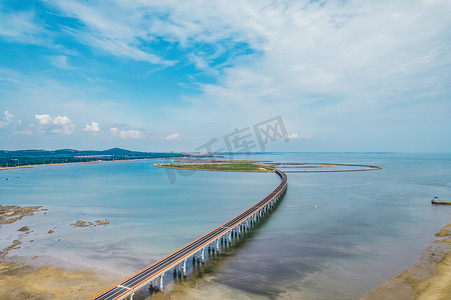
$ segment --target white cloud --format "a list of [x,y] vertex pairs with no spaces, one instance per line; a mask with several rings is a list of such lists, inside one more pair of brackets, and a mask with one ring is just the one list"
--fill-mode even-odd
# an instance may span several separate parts
[[12,121],[15,117],[16,116],[12,114],[8,111],[6,111],[4,112],[5,116],[5,120],[8,122]]
[[0,121],[0,129],[8,126],[11,125],[15,126],[16,125],[21,125],[22,123],[23,122],[14,115],[7,110],[4,113],[4,120],[6,121]]
[[114,127],[109,129],[109,131],[112,136],[116,136],[121,138],[124,139],[128,138],[137,139],[145,139],[145,137],[143,133],[139,130],[121,130],[116,127]]
[[113,55],[131,58],[135,60],[142,61],[146,61],[154,64],[171,65],[175,64],[175,61],[170,61],[162,59],[155,55],[138,49],[130,45],[126,42],[118,40],[113,39],[109,39],[102,36],[98,36],[96,37],[86,37],[85,43],[86,42],[91,45],[109,52]]
[[100,133],[101,131],[101,130],[98,123],[93,121],[91,124],[87,124],[83,130],[81,130],[85,132]]
[[155,64],[167,65],[169,66],[177,63],[171,60],[167,60],[154,53],[153,49],[144,46],[141,44],[151,42],[156,38],[144,29],[149,24],[141,24],[143,21],[143,16],[148,12],[131,11],[119,3],[111,2],[108,7],[101,5],[82,3],[76,1],[66,0],[46,1],[49,6],[55,7],[71,18],[76,18],[85,25],[85,29],[67,29],[71,33],[83,43],[96,48],[101,49],[115,56],[125,57],[140,61],[146,61]]
[[18,134],[25,135],[31,135],[33,134],[32,130],[28,129],[23,129],[25,130],[15,132]]
[[178,133],[174,133],[174,134],[169,135],[165,137],[165,141],[166,140],[170,141],[178,139],[180,136]]
[[48,114],[38,115],[36,113],[35,117],[36,121],[37,119],[40,125],[47,125],[51,124],[52,121],[53,123],[53,119]]
[[[339,143],[353,145],[367,143],[372,135],[382,136],[382,130],[389,135],[387,128],[381,129],[381,125],[386,124],[386,119],[412,124],[411,115],[407,113],[409,108],[430,106],[428,120],[443,119],[445,111],[450,112],[451,45],[450,41],[451,33],[451,1],[428,3],[421,1],[345,1],[276,2],[262,1],[243,6],[234,16],[229,16],[227,10],[238,7],[233,0],[224,13],[229,19],[242,27],[242,38],[257,52],[225,69],[214,84],[201,84],[202,94],[188,98],[193,106],[179,110],[178,117],[197,123],[201,129],[204,124],[223,122],[226,115],[228,123],[244,124],[255,123],[278,114],[282,115],[287,122],[287,128],[305,128],[317,138],[339,140],[335,135],[344,137]],[[367,131],[352,140],[344,132]],[[202,17],[194,12],[184,19]],[[444,135],[437,130],[433,133],[437,138]],[[362,116],[358,123],[351,124],[357,116]],[[337,133],[336,128],[346,123]],[[309,138],[299,134],[297,138]],[[209,24],[214,25],[219,18]],[[364,120],[372,119],[371,123]]]
[[[199,1],[195,2],[165,1],[126,1],[120,0],[110,1],[108,7],[99,4],[67,0],[44,0],[48,5],[55,8],[68,17],[76,19],[85,26],[76,28],[67,28],[68,32],[85,44],[103,50],[112,55],[169,66],[176,64],[178,61],[165,58],[170,50],[165,46],[160,46],[162,41],[174,49],[181,50],[178,58],[184,63],[191,63],[201,70],[213,76],[219,75],[213,68],[221,68],[232,63],[229,59],[240,54],[241,49],[234,47],[241,44],[250,44],[252,48],[263,46],[263,31],[267,29],[259,24],[251,23],[246,26],[267,3],[256,2],[252,5],[237,1]],[[212,45],[199,52],[198,43],[206,43]],[[227,59],[214,60],[223,54]]]
[[58,116],[53,120],[53,124],[60,128],[56,128],[51,131],[57,133],[62,133],[67,135],[72,133],[75,128],[75,126],[70,119],[66,116]]
[[25,12],[21,12],[9,13],[0,11],[0,35],[8,39],[18,42],[28,44],[39,44],[43,43],[44,39],[40,37],[41,33],[44,31],[42,26],[38,24],[35,20],[35,15],[33,11]]
[[288,134],[287,137],[290,139],[310,139],[310,136],[306,135],[301,135],[297,133],[290,133],[292,134]]
[[50,60],[51,64],[56,67],[62,69],[74,69],[73,67],[68,64],[68,57],[63,55],[59,55],[57,56],[51,57]]
[[57,117],[52,117],[48,114],[38,115],[36,113],[35,118],[39,123],[44,130],[45,132],[48,128],[52,133],[59,133],[63,134],[68,135],[72,134],[76,126],[74,125],[70,119],[66,116],[62,116],[58,115]]

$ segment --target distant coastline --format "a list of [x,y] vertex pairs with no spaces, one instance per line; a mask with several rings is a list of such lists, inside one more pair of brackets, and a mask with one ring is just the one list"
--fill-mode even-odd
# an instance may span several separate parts
[[132,161],[153,160],[157,160],[162,158],[136,158],[134,159],[128,159],[108,160],[98,160],[94,161],[78,162],[55,163],[43,164],[23,165],[19,166],[7,167],[0,167],[0,171],[8,170],[13,169],[21,169],[39,167],[53,166],[68,165],[87,164],[102,163],[113,162]]
[[38,150],[22,150],[14,151],[0,150],[0,170],[23,168],[47,166],[52,165],[62,165],[84,163],[93,163],[115,161],[138,160],[173,159],[178,159],[198,157],[211,157],[211,155],[203,155],[191,153],[157,152],[143,152],[133,151],[117,148],[100,151],[64,149],[52,151]]

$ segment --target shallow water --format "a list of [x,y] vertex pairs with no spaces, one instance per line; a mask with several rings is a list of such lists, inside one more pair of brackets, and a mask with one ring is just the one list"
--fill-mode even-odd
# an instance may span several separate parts
[[[218,298],[253,299],[257,298],[310,299],[352,299],[360,297],[373,287],[408,268],[433,239],[433,234],[451,221],[451,208],[432,206],[429,201],[434,195],[451,201],[451,154],[396,154],[284,153],[268,155],[236,156],[235,157],[289,162],[346,163],[377,165],[384,169],[364,172],[328,173],[289,173],[287,193],[275,211],[235,247],[223,250],[223,255],[210,259],[205,268],[189,266],[189,272],[195,273],[184,281],[172,280],[172,275],[166,275],[165,281],[171,282],[170,289],[205,299],[215,294]],[[28,225],[33,232],[23,238],[24,243],[20,249],[11,251],[9,255],[44,255],[65,264],[88,266],[112,273],[124,278],[218,226],[255,203],[275,188],[279,182],[278,175],[261,173],[195,172],[188,177],[177,171],[175,184],[170,184],[165,170],[151,166],[157,161],[130,161],[122,162],[44,167],[0,172],[0,203],[12,205],[41,205],[49,209],[47,215],[39,214],[1,228],[0,248],[11,244],[9,239],[20,226]],[[87,228],[74,228],[69,225],[79,220],[91,221],[107,218],[110,225]],[[50,228],[55,232],[48,234]]]

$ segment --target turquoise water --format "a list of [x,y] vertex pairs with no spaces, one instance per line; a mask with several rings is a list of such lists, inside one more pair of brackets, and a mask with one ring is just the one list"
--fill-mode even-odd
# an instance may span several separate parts
[[[212,258],[206,268],[198,271],[183,282],[176,280],[170,284],[169,289],[182,289],[198,298],[273,299],[356,299],[378,284],[401,272],[416,262],[422,252],[434,238],[433,234],[451,221],[451,208],[432,206],[429,200],[434,196],[451,201],[451,154],[394,154],[288,153],[283,154],[240,156],[234,157],[287,162],[317,162],[366,164],[382,166],[382,170],[362,172],[330,173],[289,173],[288,178],[288,190],[278,208],[255,230],[232,249],[224,249],[224,256]],[[87,266],[124,278],[218,226],[260,200],[279,183],[278,175],[259,173],[197,172],[189,176],[176,175],[175,184],[170,183],[165,170],[151,166],[157,161],[130,161],[124,162],[44,167],[0,172],[0,203],[11,205],[41,205],[49,209],[47,216],[41,213],[1,228],[0,248],[10,244],[9,238],[20,227],[27,225],[34,231],[24,238],[22,248],[11,251],[10,255],[39,255],[64,264]],[[111,223],[105,227],[74,228],[69,225],[79,220],[92,221],[106,218]],[[166,276],[169,283],[173,276]],[[54,234],[46,233],[53,228]]]

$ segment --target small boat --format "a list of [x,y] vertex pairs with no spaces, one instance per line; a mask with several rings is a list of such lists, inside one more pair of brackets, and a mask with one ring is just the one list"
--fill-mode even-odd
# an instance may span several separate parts
[[451,201],[447,201],[439,200],[438,197],[434,197],[431,201],[432,204],[447,205],[451,205]]

